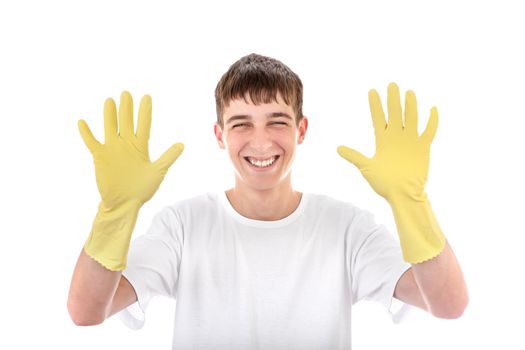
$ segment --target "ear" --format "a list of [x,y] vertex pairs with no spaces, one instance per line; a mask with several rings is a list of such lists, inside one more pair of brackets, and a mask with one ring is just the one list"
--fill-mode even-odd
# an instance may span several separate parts
[[304,140],[308,127],[308,120],[306,116],[302,116],[304,117],[300,120],[298,127],[298,137],[297,144],[302,144],[302,143]]
[[223,139],[223,133],[222,129],[218,123],[216,122],[214,125],[214,130],[215,136],[217,140],[218,144],[221,149],[225,149],[225,145]]

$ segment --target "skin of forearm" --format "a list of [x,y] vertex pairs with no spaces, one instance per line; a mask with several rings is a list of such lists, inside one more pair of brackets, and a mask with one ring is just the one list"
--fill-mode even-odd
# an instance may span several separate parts
[[421,263],[412,265],[413,275],[427,309],[436,317],[445,318],[457,318],[461,316],[465,309],[468,303],[468,294],[462,271],[456,258],[448,242],[441,253],[434,258]]
[[82,249],[74,271],[71,283],[68,300],[68,310],[74,323],[78,325],[94,325],[102,323],[108,316],[110,312],[111,303],[121,279],[121,271],[111,271],[107,269],[87,255],[83,249]]

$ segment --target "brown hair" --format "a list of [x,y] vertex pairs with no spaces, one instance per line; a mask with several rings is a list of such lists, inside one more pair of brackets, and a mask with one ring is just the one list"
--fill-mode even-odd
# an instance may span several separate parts
[[302,110],[303,88],[300,78],[289,68],[281,62],[272,58],[252,53],[243,57],[231,65],[227,72],[223,75],[217,85],[215,92],[217,115],[217,121],[219,126],[223,127],[223,121],[222,114],[231,101],[235,99],[242,98],[248,103],[246,97],[246,93],[254,104],[269,103],[273,100],[277,102],[277,94],[279,93],[286,104],[292,107],[296,115],[296,124],[303,118]]

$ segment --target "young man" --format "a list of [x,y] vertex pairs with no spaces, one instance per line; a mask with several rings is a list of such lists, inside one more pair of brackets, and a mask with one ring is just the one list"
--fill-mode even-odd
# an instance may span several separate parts
[[376,192],[385,198],[392,207],[402,248],[383,227],[375,223],[369,213],[349,204],[323,196],[298,192],[292,188],[291,169],[297,146],[304,141],[309,122],[302,112],[302,84],[298,76],[278,60],[253,54],[234,63],[221,79],[216,88],[217,118],[215,133],[219,147],[227,151],[235,171],[235,186],[223,193],[201,195],[166,208],[155,217],[147,233],[135,240],[128,251],[132,231],[140,207],[155,193],[168,168],[182,152],[182,144],[175,144],[156,162],[149,161],[148,142],[151,119],[151,99],[146,95],[140,104],[137,130],[134,134],[131,96],[125,92],[121,98],[118,123],[115,103],[109,98],[105,105],[105,144],[96,142],[84,121],[79,121],[81,135],[94,157],[97,181],[102,200],[89,237],[78,259],[71,285],[68,308],[74,322],[79,325],[95,325],[123,309],[122,316],[139,328],[144,319],[132,317],[125,309],[136,302],[143,313],[152,296],[164,295],[177,299],[173,341],[173,349],[351,349],[351,306],[363,298],[380,302],[388,308],[393,297],[443,318],[458,318],[466,307],[468,296],[460,267],[433,214],[424,190],[428,169],[430,145],[437,127],[437,111],[433,108],[427,128],[420,137],[417,132],[417,109],[414,93],[407,92],[404,127],[397,85],[391,84],[388,89],[388,124],[385,119],[378,94],[372,90],[369,95],[376,139],[376,154],[370,159],[347,147],[340,147],[337,152],[357,166]]

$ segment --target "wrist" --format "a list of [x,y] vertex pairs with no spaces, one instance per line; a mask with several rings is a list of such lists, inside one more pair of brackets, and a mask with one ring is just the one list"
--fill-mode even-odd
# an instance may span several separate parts
[[114,213],[116,215],[127,215],[127,213],[138,212],[144,203],[144,202],[140,201],[136,199],[127,199],[129,200],[114,201],[110,201],[112,202],[101,200],[98,206],[98,210],[97,214],[106,215]]
[[104,202],[100,203],[95,219],[94,219],[91,232],[83,248],[87,254],[106,268],[112,271],[119,271],[124,269],[126,265],[128,252],[132,234],[138,215],[139,210],[142,204],[137,201],[127,201],[118,206],[110,207],[106,206]]
[[389,200],[396,224],[404,259],[408,262],[413,263],[419,263],[433,258],[441,252],[445,246],[446,239],[432,210],[428,198],[424,192],[419,198],[409,197],[397,197]]

